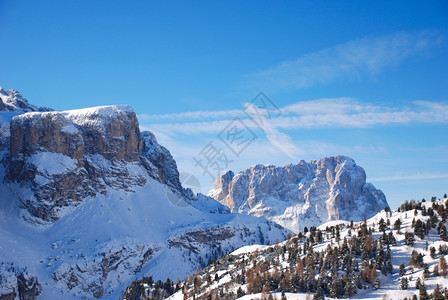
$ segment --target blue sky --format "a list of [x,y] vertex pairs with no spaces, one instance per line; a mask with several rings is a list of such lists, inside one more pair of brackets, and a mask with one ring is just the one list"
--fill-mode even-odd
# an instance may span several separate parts
[[[407,199],[429,198],[433,195],[441,197],[448,189],[448,5],[445,1],[93,1],[0,1],[0,85],[7,89],[17,89],[34,104],[61,110],[112,104],[130,104],[138,114],[142,128],[154,131],[159,141],[173,153],[182,172],[192,173],[200,179],[203,193],[212,187],[212,178],[195,163],[211,145],[219,151],[220,163],[237,172],[257,163],[282,165],[339,154],[350,156],[366,170],[368,180],[384,191],[392,207]],[[270,99],[278,114],[265,118],[261,127],[242,111],[261,91]],[[234,124],[246,129],[250,143],[235,153],[223,142]]]

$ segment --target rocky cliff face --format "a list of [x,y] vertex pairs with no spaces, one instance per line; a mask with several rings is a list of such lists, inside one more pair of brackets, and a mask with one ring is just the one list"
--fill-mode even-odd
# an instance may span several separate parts
[[[10,122],[11,118],[19,114],[22,114],[26,112],[37,111],[47,111],[50,109],[44,108],[37,108],[36,106],[29,104],[27,100],[16,90],[5,90],[0,85],[0,153],[5,150],[7,151],[9,147],[10,127]],[[3,158],[0,154],[0,163]]]
[[60,217],[59,212],[68,207],[76,207],[84,198],[105,192],[107,187],[132,191],[132,186],[143,186],[147,181],[141,174],[142,170],[174,190],[177,194],[193,196],[184,191],[179,181],[176,163],[167,149],[159,145],[152,133],[146,132],[141,135],[135,112],[129,106],[107,106],[88,109],[58,112],[31,112],[13,117],[10,126],[10,151],[6,179],[9,183],[18,183],[32,192],[31,196],[21,195],[22,207],[30,213],[27,219],[33,221],[54,222]]
[[0,265],[0,299],[3,300],[27,299],[31,300],[35,299],[40,295],[42,291],[42,287],[35,276],[32,274],[30,274],[25,270],[20,269],[15,267],[13,263],[5,264],[3,261]]
[[[143,144],[143,157],[151,163],[148,169],[155,170],[150,174],[156,179],[170,188],[172,192],[179,196],[190,200],[194,198],[192,191],[188,189],[184,189],[181,184],[179,178],[179,174],[176,163],[169,150],[159,144],[156,139],[153,133],[147,131],[142,132]],[[143,161],[144,164],[146,161]]]
[[223,174],[217,181],[214,188],[208,195],[229,207],[234,212],[266,217],[296,232],[300,231],[306,226],[316,226],[328,221],[341,219],[359,221],[374,215],[388,205],[384,194],[366,181],[366,175],[363,169],[355,164],[352,159],[342,156],[336,156],[308,162],[302,161],[295,165],[291,164],[281,167],[257,165],[236,174],[230,171]]
[[30,213],[30,220],[38,221],[53,222],[59,218],[58,212],[66,207],[77,206],[81,200],[89,196],[94,196],[98,193],[105,193],[106,185],[116,188],[130,189],[134,185],[143,185],[146,181],[142,176],[132,177],[125,163],[139,163],[143,146],[136,116],[132,109],[126,106],[112,106],[90,109],[61,112],[31,112],[15,116],[10,123],[10,154],[6,180],[12,183],[18,183],[32,192],[31,196],[21,196],[22,207]]

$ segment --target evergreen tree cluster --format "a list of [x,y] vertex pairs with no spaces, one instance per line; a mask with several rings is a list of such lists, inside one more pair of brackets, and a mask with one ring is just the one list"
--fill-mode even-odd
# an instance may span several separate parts
[[[219,295],[221,299],[235,299],[245,294],[263,293],[269,300],[271,292],[314,293],[317,298],[327,296],[339,298],[348,298],[353,296],[361,289],[373,288],[378,289],[381,284],[379,277],[380,272],[386,275],[392,273],[392,260],[390,246],[396,244],[394,236],[384,231],[380,239],[374,239],[371,234],[375,231],[364,222],[355,226],[352,224],[348,226],[352,232],[357,232],[341,240],[340,231],[344,225],[335,226],[320,230],[314,227],[307,230],[307,234],[300,233],[282,244],[270,247],[263,251],[257,251],[237,257],[227,256],[213,263],[202,272],[203,284],[199,289],[189,288],[186,292],[186,297],[190,299],[213,299],[213,295]],[[220,289],[209,290],[214,281],[221,280],[225,275],[231,278],[228,285],[224,284]],[[246,290],[239,288],[235,294],[230,287],[231,284],[246,285]],[[317,250],[314,248],[324,241],[331,241],[326,248]],[[214,272],[218,278],[211,280],[210,272]]]
[[164,299],[168,297],[173,294],[180,289],[180,281],[175,286],[171,279],[168,278],[164,283],[160,280],[154,282],[153,277],[144,277],[140,280],[137,280],[131,283],[127,288],[123,295],[122,300],[159,300]]

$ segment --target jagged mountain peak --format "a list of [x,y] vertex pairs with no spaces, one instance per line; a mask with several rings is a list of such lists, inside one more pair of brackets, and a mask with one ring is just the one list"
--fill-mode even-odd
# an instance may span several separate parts
[[366,217],[370,217],[388,205],[384,194],[366,181],[366,175],[364,169],[357,165],[354,160],[346,156],[338,155],[308,162],[302,160],[295,164],[289,164],[282,167],[271,165],[255,165],[236,174],[230,171],[224,173],[216,182],[215,187],[207,194],[227,206],[234,212],[266,217],[296,232],[300,231],[306,226],[316,226],[327,221],[343,219],[359,221]]
[[5,90],[4,88],[0,86],[0,111],[15,112],[21,113],[33,111],[42,111],[49,110],[46,108],[39,108],[35,106],[30,104],[27,99],[24,98],[19,91],[13,89],[9,90]]
[[9,136],[9,123],[13,117],[22,114],[29,112],[37,112],[52,111],[52,109],[44,107],[39,108],[31,104],[16,90],[6,90],[0,86],[0,151],[4,143],[3,140],[5,136]]

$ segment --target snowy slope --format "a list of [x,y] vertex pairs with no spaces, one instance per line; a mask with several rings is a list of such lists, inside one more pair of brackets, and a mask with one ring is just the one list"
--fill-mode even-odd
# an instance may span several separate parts
[[[363,258],[364,254],[358,256],[352,263],[352,270],[348,271],[345,266],[349,251],[355,251],[351,239],[361,237],[364,222],[354,223],[352,227],[350,222],[329,222],[318,227],[324,237],[321,243],[311,242],[311,231],[304,235],[300,233],[288,240],[269,247],[256,245],[243,247],[220,259],[182,283],[182,288],[169,299],[183,299],[186,292],[190,298],[194,294],[197,299],[222,292],[230,299],[261,299],[261,293],[248,293],[250,276],[260,276],[260,287],[269,286],[272,293],[280,299],[282,290],[288,299],[307,299],[314,296],[314,291],[306,292],[307,286],[300,286],[302,276],[309,276],[310,271],[313,275],[313,281],[308,277],[303,278],[305,283],[317,284],[321,283],[331,291],[334,276],[347,281],[360,279],[361,288],[355,286],[354,293],[348,298],[355,299],[412,299],[414,294],[421,298],[421,289],[416,288],[417,281],[424,283],[427,294],[433,293],[437,285],[443,293],[439,299],[446,299],[448,295],[448,276],[444,277],[442,273],[441,259],[448,260],[448,238],[442,239],[443,230],[446,231],[448,211],[448,198],[428,202],[414,203],[414,207],[406,211],[396,210],[390,213],[383,211],[366,221],[366,240],[372,239],[365,246],[383,245],[384,254],[389,243],[392,270],[380,271],[387,263],[383,265],[378,258],[380,252],[375,252],[371,258]],[[432,218],[434,226],[429,228],[422,239],[416,236],[414,245],[405,243],[405,233],[415,233],[413,224],[420,220],[425,223]],[[376,273],[379,279],[377,288],[374,283],[362,281],[362,273],[371,269],[371,263],[379,263]],[[331,263],[322,272],[320,257],[325,261],[334,261],[335,254],[339,256],[337,272],[333,273],[335,264]],[[413,252],[423,255],[422,266],[410,265]],[[383,239],[383,234],[379,226],[381,219],[385,222],[385,235],[395,237],[390,243]],[[346,290],[350,288],[346,285],[341,292],[341,298],[347,298]],[[404,277],[408,283],[408,289],[402,289],[401,283]],[[399,231],[395,224],[398,220],[402,221]],[[429,214],[433,206],[435,212],[433,218]],[[201,286],[195,288],[193,282],[201,282]],[[403,274],[400,274],[400,264],[404,265]],[[350,246],[344,250],[345,239]],[[324,294],[325,298],[334,299],[330,295]],[[290,282],[285,278],[296,278]],[[252,286],[258,279],[250,281]],[[429,271],[425,277],[425,267]],[[440,231],[438,226],[445,227]],[[431,256],[431,248],[435,249]],[[298,287],[293,283],[297,280]],[[327,250],[333,248],[333,253]],[[303,252],[305,248],[310,250]]]
[[[53,287],[58,287],[62,292],[88,297],[104,289],[105,297],[115,299],[120,292],[120,285],[125,284],[136,278],[149,274],[157,278],[183,278],[201,267],[199,257],[205,261],[207,253],[214,249],[219,242],[209,245],[190,241],[190,246],[196,246],[199,252],[194,254],[180,245],[175,247],[175,242],[183,243],[182,236],[193,231],[199,232],[204,229],[228,228],[234,236],[222,242],[223,252],[227,252],[245,244],[259,243],[258,225],[267,238],[266,242],[271,242],[283,236],[282,230],[256,218],[231,214],[213,214],[200,211],[191,206],[181,207],[173,205],[167,195],[167,188],[151,178],[145,186],[137,189],[135,193],[116,192],[88,199],[75,210],[62,218],[50,227],[35,227],[19,219],[11,208],[8,200],[15,197],[9,193],[2,197],[0,223],[0,251],[3,262],[12,262],[26,268],[38,278],[43,286],[43,295],[38,299],[54,299],[58,294]],[[108,274],[102,264],[114,259],[123,260],[118,264],[112,264]],[[248,231],[247,235],[242,240],[239,233]]]

